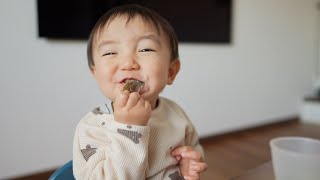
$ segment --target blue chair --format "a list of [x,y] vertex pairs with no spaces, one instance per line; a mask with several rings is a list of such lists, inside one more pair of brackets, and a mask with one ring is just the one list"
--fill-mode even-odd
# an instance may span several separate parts
[[74,175],[73,177],[72,160],[71,160],[65,164],[54,172],[49,178],[49,180],[75,180]]

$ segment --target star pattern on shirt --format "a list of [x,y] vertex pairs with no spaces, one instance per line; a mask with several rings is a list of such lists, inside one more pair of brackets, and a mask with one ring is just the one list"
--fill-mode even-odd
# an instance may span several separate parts
[[102,115],[103,113],[100,108],[101,107],[97,107],[93,109],[92,112],[94,115]]
[[169,178],[172,180],[183,180],[185,179],[181,176],[180,175],[178,171],[175,172],[169,175]]
[[96,149],[98,148],[92,148],[90,147],[92,146],[88,145],[87,144],[86,149],[81,149],[81,153],[82,153],[85,160],[88,161],[89,158],[96,153]]
[[143,137],[142,136],[142,134],[137,132],[138,131],[134,131],[123,129],[117,129],[117,131],[120,135],[121,134],[130,139],[136,144],[139,144],[139,138]]

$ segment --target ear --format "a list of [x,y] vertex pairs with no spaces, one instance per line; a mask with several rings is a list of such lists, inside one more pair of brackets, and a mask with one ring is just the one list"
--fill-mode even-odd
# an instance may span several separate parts
[[91,65],[90,67],[90,71],[94,78],[95,78],[96,73],[96,69],[94,65]]
[[176,76],[178,73],[180,69],[180,60],[178,59],[176,59],[170,63],[169,71],[168,76],[167,84],[169,85],[173,84],[174,81]]

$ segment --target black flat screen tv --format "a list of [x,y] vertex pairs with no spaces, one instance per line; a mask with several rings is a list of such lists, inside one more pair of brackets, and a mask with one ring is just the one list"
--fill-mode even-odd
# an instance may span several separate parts
[[[195,1],[177,0],[142,0],[138,2],[154,9],[171,23],[177,34],[179,41],[184,42],[226,43],[231,43],[232,13],[232,0],[199,0]],[[53,39],[87,39],[91,29],[99,18],[107,11],[114,6],[126,2],[123,0],[37,0],[38,22],[38,31],[39,37],[43,37]]]

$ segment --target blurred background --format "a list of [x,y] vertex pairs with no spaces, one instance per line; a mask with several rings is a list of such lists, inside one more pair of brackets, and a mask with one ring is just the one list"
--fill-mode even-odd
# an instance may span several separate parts
[[[313,94],[319,78],[319,28],[320,20],[317,6],[318,0],[267,0],[234,0],[232,6],[232,38],[230,43],[223,44],[207,43],[194,43],[180,42],[180,48],[181,70],[174,84],[165,89],[162,95],[175,100],[183,107],[192,120],[202,138],[280,121],[299,116],[303,102],[304,97]],[[75,127],[81,118],[94,107],[106,101],[99,90],[87,67],[85,40],[55,40],[38,37],[37,0],[0,0],[0,84],[1,88],[0,99],[0,142],[1,146],[0,161],[0,179],[5,179],[44,171],[58,167],[72,158],[72,144]]]

